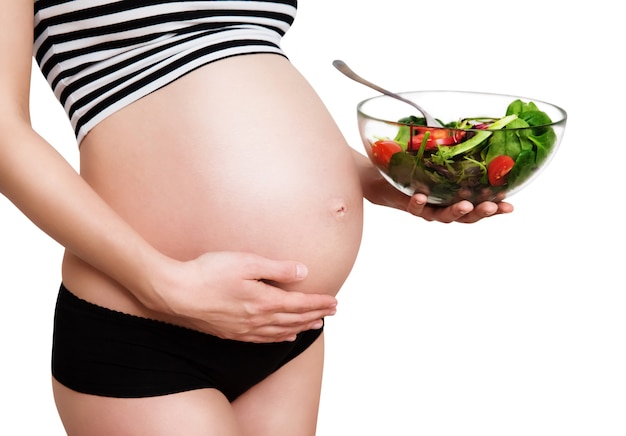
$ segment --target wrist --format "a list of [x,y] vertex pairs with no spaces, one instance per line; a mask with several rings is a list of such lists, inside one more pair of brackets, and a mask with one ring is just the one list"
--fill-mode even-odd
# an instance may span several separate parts
[[180,289],[180,284],[177,279],[181,262],[173,258],[167,256],[156,250],[140,254],[135,258],[139,269],[133,274],[131,273],[130,283],[124,283],[125,287],[130,290],[143,306],[152,311],[170,315],[174,313],[169,295],[172,289]]

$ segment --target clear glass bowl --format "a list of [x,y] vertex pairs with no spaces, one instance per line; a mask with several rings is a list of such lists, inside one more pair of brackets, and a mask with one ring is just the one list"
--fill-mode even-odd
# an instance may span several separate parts
[[384,177],[395,187],[409,196],[419,192],[428,195],[428,203],[443,206],[465,199],[475,204],[484,201],[500,200],[509,197],[529,184],[553,158],[563,138],[568,113],[555,105],[534,99],[509,95],[459,91],[416,91],[399,93],[404,97],[414,101],[427,110],[443,124],[444,128],[425,128],[421,114],[405,103],[384,95],[361,101],[357,107],[358,128],[368,156]]

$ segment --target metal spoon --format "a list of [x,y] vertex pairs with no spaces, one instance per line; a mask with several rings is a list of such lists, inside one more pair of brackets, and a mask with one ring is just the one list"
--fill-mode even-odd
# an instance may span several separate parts
[[332,63],[338,70],[351,79],[386,95],[404,102],[412,106],[420,112],[425,119],[427,127],[443,127],[435,118],[414,102],[403,97],[395,93],[389,91],[362,78],[349,68],[346,63],[340,60],[336,60]]

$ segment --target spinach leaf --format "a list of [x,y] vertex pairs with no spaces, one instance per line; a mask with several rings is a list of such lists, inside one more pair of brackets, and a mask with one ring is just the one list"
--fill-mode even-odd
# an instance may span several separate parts
[[525,130],[519,130],[529,127],[527,122],[519,118],[517,118],[506,125],[504,129],[495,132],[490,140],[488,149],[485,160],[488,165],[496,156],[503,155],[507,155],[511,157],[515,160],[523,150],[532,150],[532,143],[528,139]]
[[[512,102],[507,109],[507,113],[515,114],[530,127],[539,127],[531,132],[527,130],[522,145],[522,150],[534,150],[536,155],[534,164],[539,165],[546,159],[552,146],[556,141],[556,135],[554,131],[551,127],[545,127],[553,122],[546,113],[538,109],[534,102],[530,102],[526,103],[518,99]],[[512,157],[516,159],[519,155],[508,154]],[[491,153],[491,157],[495,157],[496,154]],[[510,125],[506,127],[514,127]],[[524,159],[528,159],[527,155]]]
[[544,112],[537,110],[533,111],[527,111],[522,113],[518,115],[520,119],[522,119],[527,122],[529,126],[542,126],[551,124],[552,122],[549,116]]
[[516,115],[520,116],[522,113],[535,111],[539,111],[539,110],[535,103],[531,101],[526,103],[519,99],[517,99],[512,102],[508,106],[506,111],[506,115]]
[[535,145],[536,149],[536,164],[539,165],[547,158],[552,147],[557,140],[556,134],[552,128],[548,128],[542,134],[538,135],[529,135],[528,138]]
[[507,176],[508,185],[512,187],[519,183],[520,183],[527,179],[533,171],[537,168],[535,164],[535,153],[531,150],[525,150],[520,153],[515,162],[515,164]]

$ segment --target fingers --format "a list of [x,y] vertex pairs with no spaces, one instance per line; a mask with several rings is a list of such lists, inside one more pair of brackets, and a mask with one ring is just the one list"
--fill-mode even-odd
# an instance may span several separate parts
[[[255,267],[254,278],[263,288],[256,294],[263,297],[259,301],[258,309],[262,312],[270,313],[303,314],[310,314],[313,320],[332,315],[336,312],[337,300],[334,296],[323,294],[306,293],[289,291],[280,288],[280,284],[286,284],[303,280],[308,275],[308,269],[304,264],[291,261],[275,261],[262,258],[258,258]],[[308,322],[304,320],[298,322]]]
[[307,277],[308,269],[304,264],[293,261],[276,261],[259,256],[251,255],[245,259],[246,264],[245,269],[248,280],[249,292],[246,304],[247,314],[241,322],[246,326],[231,338],[251,342],[278,342],[295,340],[297,334],[307,330],[318,329],[323,326],[323,318],[334,315],[337,309],[337,300],[333,295],[298,292],[282,289],[281,284],[287,284],[301,281]]
[[[472,219],[470,215],[476,216],[476,212],[471,202],[464,200],[447,207],[441,207],[428,205],[426,196],[422,194],[416,194],[410,199],[408,211],[413,214],[421,217],[428,221],[436,221],[444,223],[449,223],[463,219],[464,223],[466,219]],[[483,205],[480,212],[487,214],[494,213],[488,205]]]
[[288,291],[275,286],[271,283],[259,281],[257,285],[261,287],[257,295],[262,296],[252,309],[254,313],[249,314],[248,318],[250,323],[250,333],[256,335],[255,341],[274,342],[288,340],[294,340],[297,334],[303,331],[321,328],[323,324],[323,318],[335,315],[337,308],[337,300],[333,295],[308,293],[293,291]]
[[312,328],[324,317],[336,315],[337,307],[337,299],[333,296],[325,294],[317,294],[288,291],[274,287],[268,284],[263,284],[266,288],[262,290],[263,299],[256,308],[257,312],[253,315],[261,320],[260,325],[264,323],[288,328],[293,327],[300,331]]
[[[265,290],[266,298],[264,302],[248,309],[251,311],[232,328],[224,331],[218,336],[230,339],[248,342],[266,343],[288,341],[294,341],[298,334],[309,330],[319,329],[323,327],[323,319],[336,313],[336,300],[331,296],[326,295],[308,294],[286,291],[266,285],[269,289]],[[330,307],[326,302],[331,301]],[[318,308],[321,304],[322,308]]]
[[234,308],[224,308],[218,312],[213,312],[210,317],[196,317],[189,321],[191,327],[222,338],[246,342],[269,343],[295,340],[297,335],[304,331],[323,328],[323,318],[335,315],[337,302],[333,296],[322,294],[309,294],[284,290],[259,281],[254,281],[253,290],[255,297],[239,304]]
[[315,316],[321,317],[335,314],[337,305],[337,299],[331,295],[295,292],[274,288],[280,293],[279,298],[274,302],[280,306],[274,308],[268,307],[269,311],[279,309],[286,313],[304,314],[311,313]]
[[290,313],[301,314],[312,313],[314,317],[319,318],[335,314],[337,303],[336,298],[330,295],[286,291],[276,285],[286,284],[303,280],[308,275],[308,269],[304,264],[292,261],[276,261],[260,257],[255,257],[254,263],[248,266],[248,274],[263,288],[256,294],[263,297],[259,302],[259,311],[270,313]]
[[502,202],[495,203],[493,202],[483,202],[474,207],[470,212],[463,215],[456,220],[457,222],[468,223],[474,223],[486,218],[497,215],[509,213],[513,212],[513,207],[510,203]]
[[414,215],[419,216],[428,221],[436,221],[444,223],[460,222],[463,223],[474,223],[488,217],[500,214],[509,213],[513,211],[513,206],[505,202],[483,202],[475,206],[471,202],[464,200],[453,204],[447,207],[443,207],[431,206],[427,204],[427,197],[422,194],[417,194],[411,197],[407,210]]
[[280,283],[290,283],[300,281],[307,277],[308,271],[307,266],[299,262],[291,261],[280,261],[268,259],[260,256],[249,255],[246,260],[247,264],[245,268],[247,275],[246,279],[263,280],[267,280]]
[[230,339],[246,342],[261,343],[292,342],[296,340],[298,335],[305,331],[314,330],[319,330],[324,324],[323,320],[319,319],[314,327],[307,328],[303,329],[290,329],[278,326],[268,325],[255,330],[249,334],[245,335],[239,335]]
[[272,342],[291,341],[295,340],[298,334],[305,331],[321,329],[324,324],[323,319],[327,316],[322,316],[323,311],[316,314],[312,312],[306,314],[284,313],[273,314],[271,321],[264,320],[257,325],[252,327],[247,334],[247,336],[239,336],[240,340],[243,337],[245,341],[258,342]]

